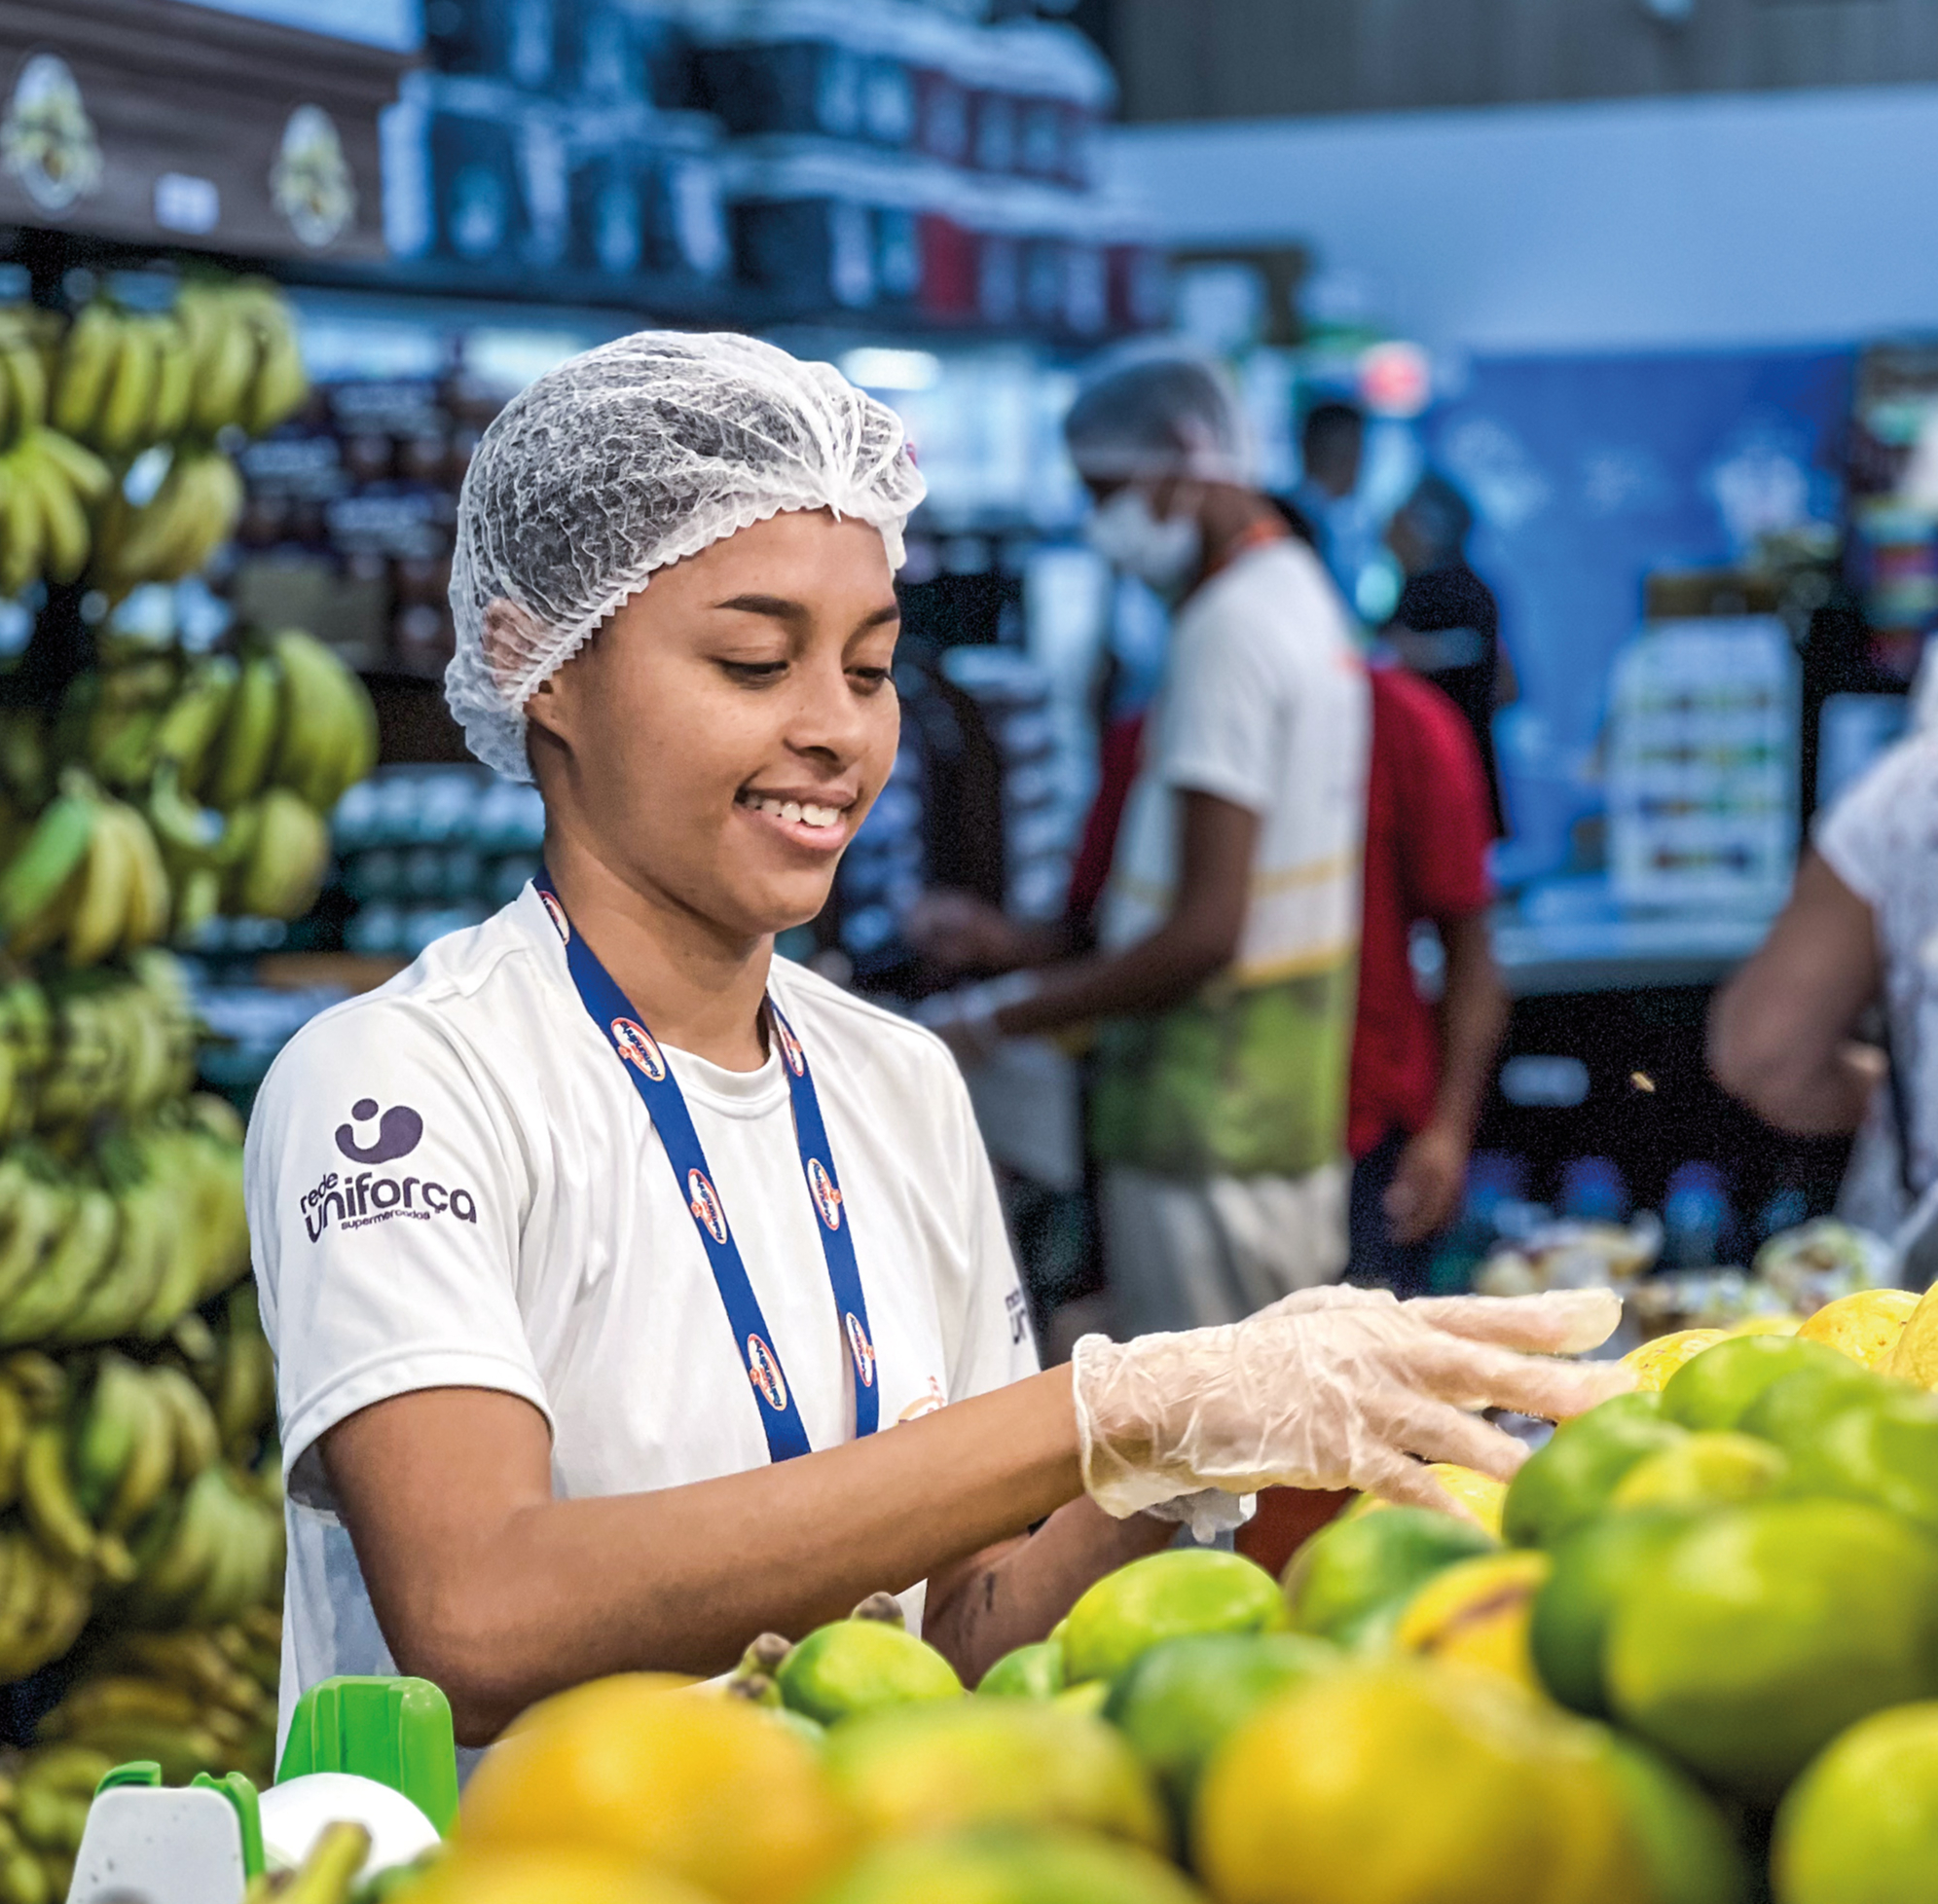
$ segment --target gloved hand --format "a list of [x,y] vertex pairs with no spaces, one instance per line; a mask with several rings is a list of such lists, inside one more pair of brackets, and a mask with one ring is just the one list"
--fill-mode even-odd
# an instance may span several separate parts
[[1386,1293],[1330,1286],[1299,1293],[1235,1325],[1147,1336],[1119,1345],[1096,1335],[1079,1340],[1072,1361],[1086,1491],[1117,1519],[1168,1505],[1209,1487],[1239,1496],[1268,1485],[1365,1489],[1394,1501],[1462,1512],[1422,1464],[1457,1462],[1508,1481],[1527,1455],[1523,1445],[1472,1412],[1488,1405],[1552,1419],[1564,1419],[1633,1386],[1633,1373],[1616,1364],[1575,1364],[1541,1358],[1579,1352],[1605,1340],[1620,1320],[1621,1301],[1609,1291],[1557,1292],[1536,1297],[1423,1299],[1402,1303]]

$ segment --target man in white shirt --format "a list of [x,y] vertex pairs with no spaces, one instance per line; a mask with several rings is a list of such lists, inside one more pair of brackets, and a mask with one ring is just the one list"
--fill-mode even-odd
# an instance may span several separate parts
[[[1224,374],[1196,358],[1144,356],[1101,377],[1081,394],[1065,426],[1073,456],[1096,501],[1092,544],[1178,604],[1165,679],[1145,729],[1143,760],[1127,803],[1102,905],[1097,957],[1041,970],[1034,992],[956,1030],[958,1046],[1101,1020],[1091,1140],[1102,1160],[1106,1262],[1121,1330],[1133,1333],[1228,1321],[1340,1272],[1345,1258],[1343,1139],[1358,930],[1369,715],[1367,683],[1343,609],[1320,564],[1253,484],[1243,418]],[[1030,947],[946,910],[929,922],[932,944],[963,943],[980,964],[1023,964]]]

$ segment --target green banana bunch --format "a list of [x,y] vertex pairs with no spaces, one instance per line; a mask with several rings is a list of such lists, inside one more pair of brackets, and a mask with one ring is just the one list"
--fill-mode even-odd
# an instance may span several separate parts
[[325,820],[300,796],[281,787],[271,787],[249,807],[241,830],[248,843],[245,855],[238,860],[224,890],[229,909],[243,915],[292,920],[308,911],[319,894],[332,858],[330,834]]
[[117,493],[102,514],[91,574],[111,594],[123,594],[142,582],[178,580],[201,569],[234,532],[245,499],[242,479],[230,458],[219,449],[182,444],[175,448],[167,470],[152,496],[136,508]]
[[223,1449],[232,1460],[251,1459],[265,1436],[275,1425],[275,1393],[274,1358],[261,1325],[258,1300],[253,1281],[239,1282],[229,1297],[219,1370],[216,1374],[212,1400]]
[[328,814],[347,789],[368,776],[377,762],[378,733],[374,707],[360,680],[329,648],[302,630],[284,629],[265,639],[281,669],[281,712],[271,780],[295,792],[318,813]]
[[161,724],[170,709],[180,674],[172,654],[144,649],[110,665],[76,676],[63,695],[52,729],[55,748],[62,759],[84,767],[96,781],[117,791],[145,788],[157,769]]
[[60,584],[77,581],[88,567],[94,540],[88,512],[113,493],[113,475],[100,459],[59,432],[37,424],[26,427],[0,458],[0,594],[15,596],[40,573]]
[[287,303],[274,285],[264,279],[245,279],[224,285],[210,283],[185,284],[177,299],[176,313],[188,337],[196,368],[196,394],[192,412],[195,429],[210,437],[233,424],[252,435],[261,435],[298,411],[308,399],[309,384]]
[[194,401],[197,362],[187,326],[174,314],[124,311],[101,300],[84,309],[67,332],[54,379],[51,407],[57,428],[121,460],[155,443],[173,439],[188,424]]
[[255,648],[243,658],[234,692],[198,789],[202,799],[219,811],[229,812],[254,796],[264,787],[276,749],[283,713],[282,667],[273,653]]
[[29,956],[60,937],[79,893],[94,824],[96,803],[85,787],[64,788],[40,815],[29,837],[0,870],[0,934],[17,956]]
[[47,421],[50,388],[50,364],[57,354],[60,319],[53,313],[18,304],[0,311],[0,440],[10,441],[22,431],[42,425]]

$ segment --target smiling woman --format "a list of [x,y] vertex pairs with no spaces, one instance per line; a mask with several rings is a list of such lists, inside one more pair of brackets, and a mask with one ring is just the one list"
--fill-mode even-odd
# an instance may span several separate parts
[[898,718],[892,677],[902,520],[923,493],[896,418],[834,374],[750,340],[640,334],[541,378],[485,432],[460,498],[449,698],[480,758],[538,785],[547,810],[544,872],[493,921],[439,941],[392,984],[312,1020],[276,1061],[251,1118],[246,1181],[255,1259],[276,1361],[290,1523],[283,1709],[325,1675],[410,1669],[445,1687],[463,1741],[483,1744],[531,1701],[594,1675],[642,1667],[719,1671],[762,1629],[800,1633],[885,1587],[966,1676],[1050,1627],[1103,1571],[1167,1543],[1194,1502],[1282,1481],[1434,1497],[1416,1455],[1512,1471],[1518,1446],[1464,1410],[1477,1398],[1560,1413],[1595,1400],[1607,1380],[1474,1340],[1556,1349],[1607,1332],[1613,1317],[1509,1305],[1418,1312],[1352,1292],[1322,1291],[1233,1329],[1169,1336],[1088,1358],[1097,1379],[1039,1372],[990,1173],[959,1073],[935,1038],[774,956],[774,934],[814,916],[895,760]]

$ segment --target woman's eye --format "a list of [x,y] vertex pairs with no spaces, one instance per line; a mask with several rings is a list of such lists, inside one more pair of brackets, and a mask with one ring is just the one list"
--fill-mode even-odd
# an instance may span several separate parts
[[718,664],[734,679],[750,683],[758,683],[778,678],[786,670],[787,665],[785,660],[747,662],[723,660]]
[[891,678],[891,670],[879,667],[856,667],[849,670],[851,677],[867,690],[872,692]]

